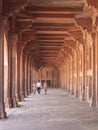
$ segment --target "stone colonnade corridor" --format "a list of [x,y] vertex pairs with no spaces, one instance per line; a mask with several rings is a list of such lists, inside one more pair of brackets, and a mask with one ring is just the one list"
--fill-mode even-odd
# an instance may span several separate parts
[[78,101],[80,100],[76,98],[72,96],[71,96],[64,91],[60,89],[49,89],[47,95],[44,95],[44,91],[42,89],[41,95],[36,94],[35,96],[32,94],[26,98],[25,97],[25,101],[20,103],[20,107],[18,108],[7,109],[8,118],[0,121],[0,130],[98,130],[98,109],[93,107],[91,107],[84,101]]

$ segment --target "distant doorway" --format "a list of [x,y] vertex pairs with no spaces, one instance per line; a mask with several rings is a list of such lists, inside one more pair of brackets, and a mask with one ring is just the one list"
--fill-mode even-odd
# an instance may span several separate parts
[[47,80],[47,83],[48,87],[51,87],[51,80]]

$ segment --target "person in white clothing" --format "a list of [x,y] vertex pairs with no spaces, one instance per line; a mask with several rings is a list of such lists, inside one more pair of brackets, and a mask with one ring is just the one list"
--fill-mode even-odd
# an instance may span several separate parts
[[37,92],[40,94],[42,86],[40,81],[38,81],[36,85],[37,88]]

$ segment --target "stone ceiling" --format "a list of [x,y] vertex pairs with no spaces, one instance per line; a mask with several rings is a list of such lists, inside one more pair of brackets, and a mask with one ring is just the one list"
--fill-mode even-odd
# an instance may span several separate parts
[[[90,32],[91,30],[90,26],[91,24],[91,17],[93,13],[93,11],[87,6],[87,2],[86,0],[7,0],[7,2],[4,7],[5,8],[5,12],[4,12],[9,18],[10,16],[11,18],[12,12],[14,12],[15,18],[15,23],[16,29],[22,41],[24,52],[29,56],[30,56],[36,65],[37,69],[44,65],[50,64],[55,66],[58,68],[60,68],[64,62],[65,62],[67,57],[71,56],[73,52],[73,50],[76,46],[77,41],[81,44],[83,44],[83,33],[80,26],[82,26],[82,29],[87,27]],[[89,4],[91,0],[88,0]]]

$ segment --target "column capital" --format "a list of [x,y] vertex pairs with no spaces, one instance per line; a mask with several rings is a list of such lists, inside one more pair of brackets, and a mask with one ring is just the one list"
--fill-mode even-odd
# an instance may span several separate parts
[[92,19],[89,17],[85,18],[86,19],[82,18],[75,18],[77,25],[78,25],[84,30],[85,28],[88,32],[92,32]]
[[13,32],[9,31],[9,35],[14,38],[18,37],[18,33],[17,32]]
[[15,45],[14,48],[16,46],[18,39],[18,34],[16,33],[9,32],[10,43],[11,45]]
[[96,32],[93,32],[92,35],[93,40],[95,40],[96,36]]
[[11,16],[10,16],[8,20],[9,20],[9,26],[10,32],[15,33],[17,32],[16,21],[16,15],[14,14]]

